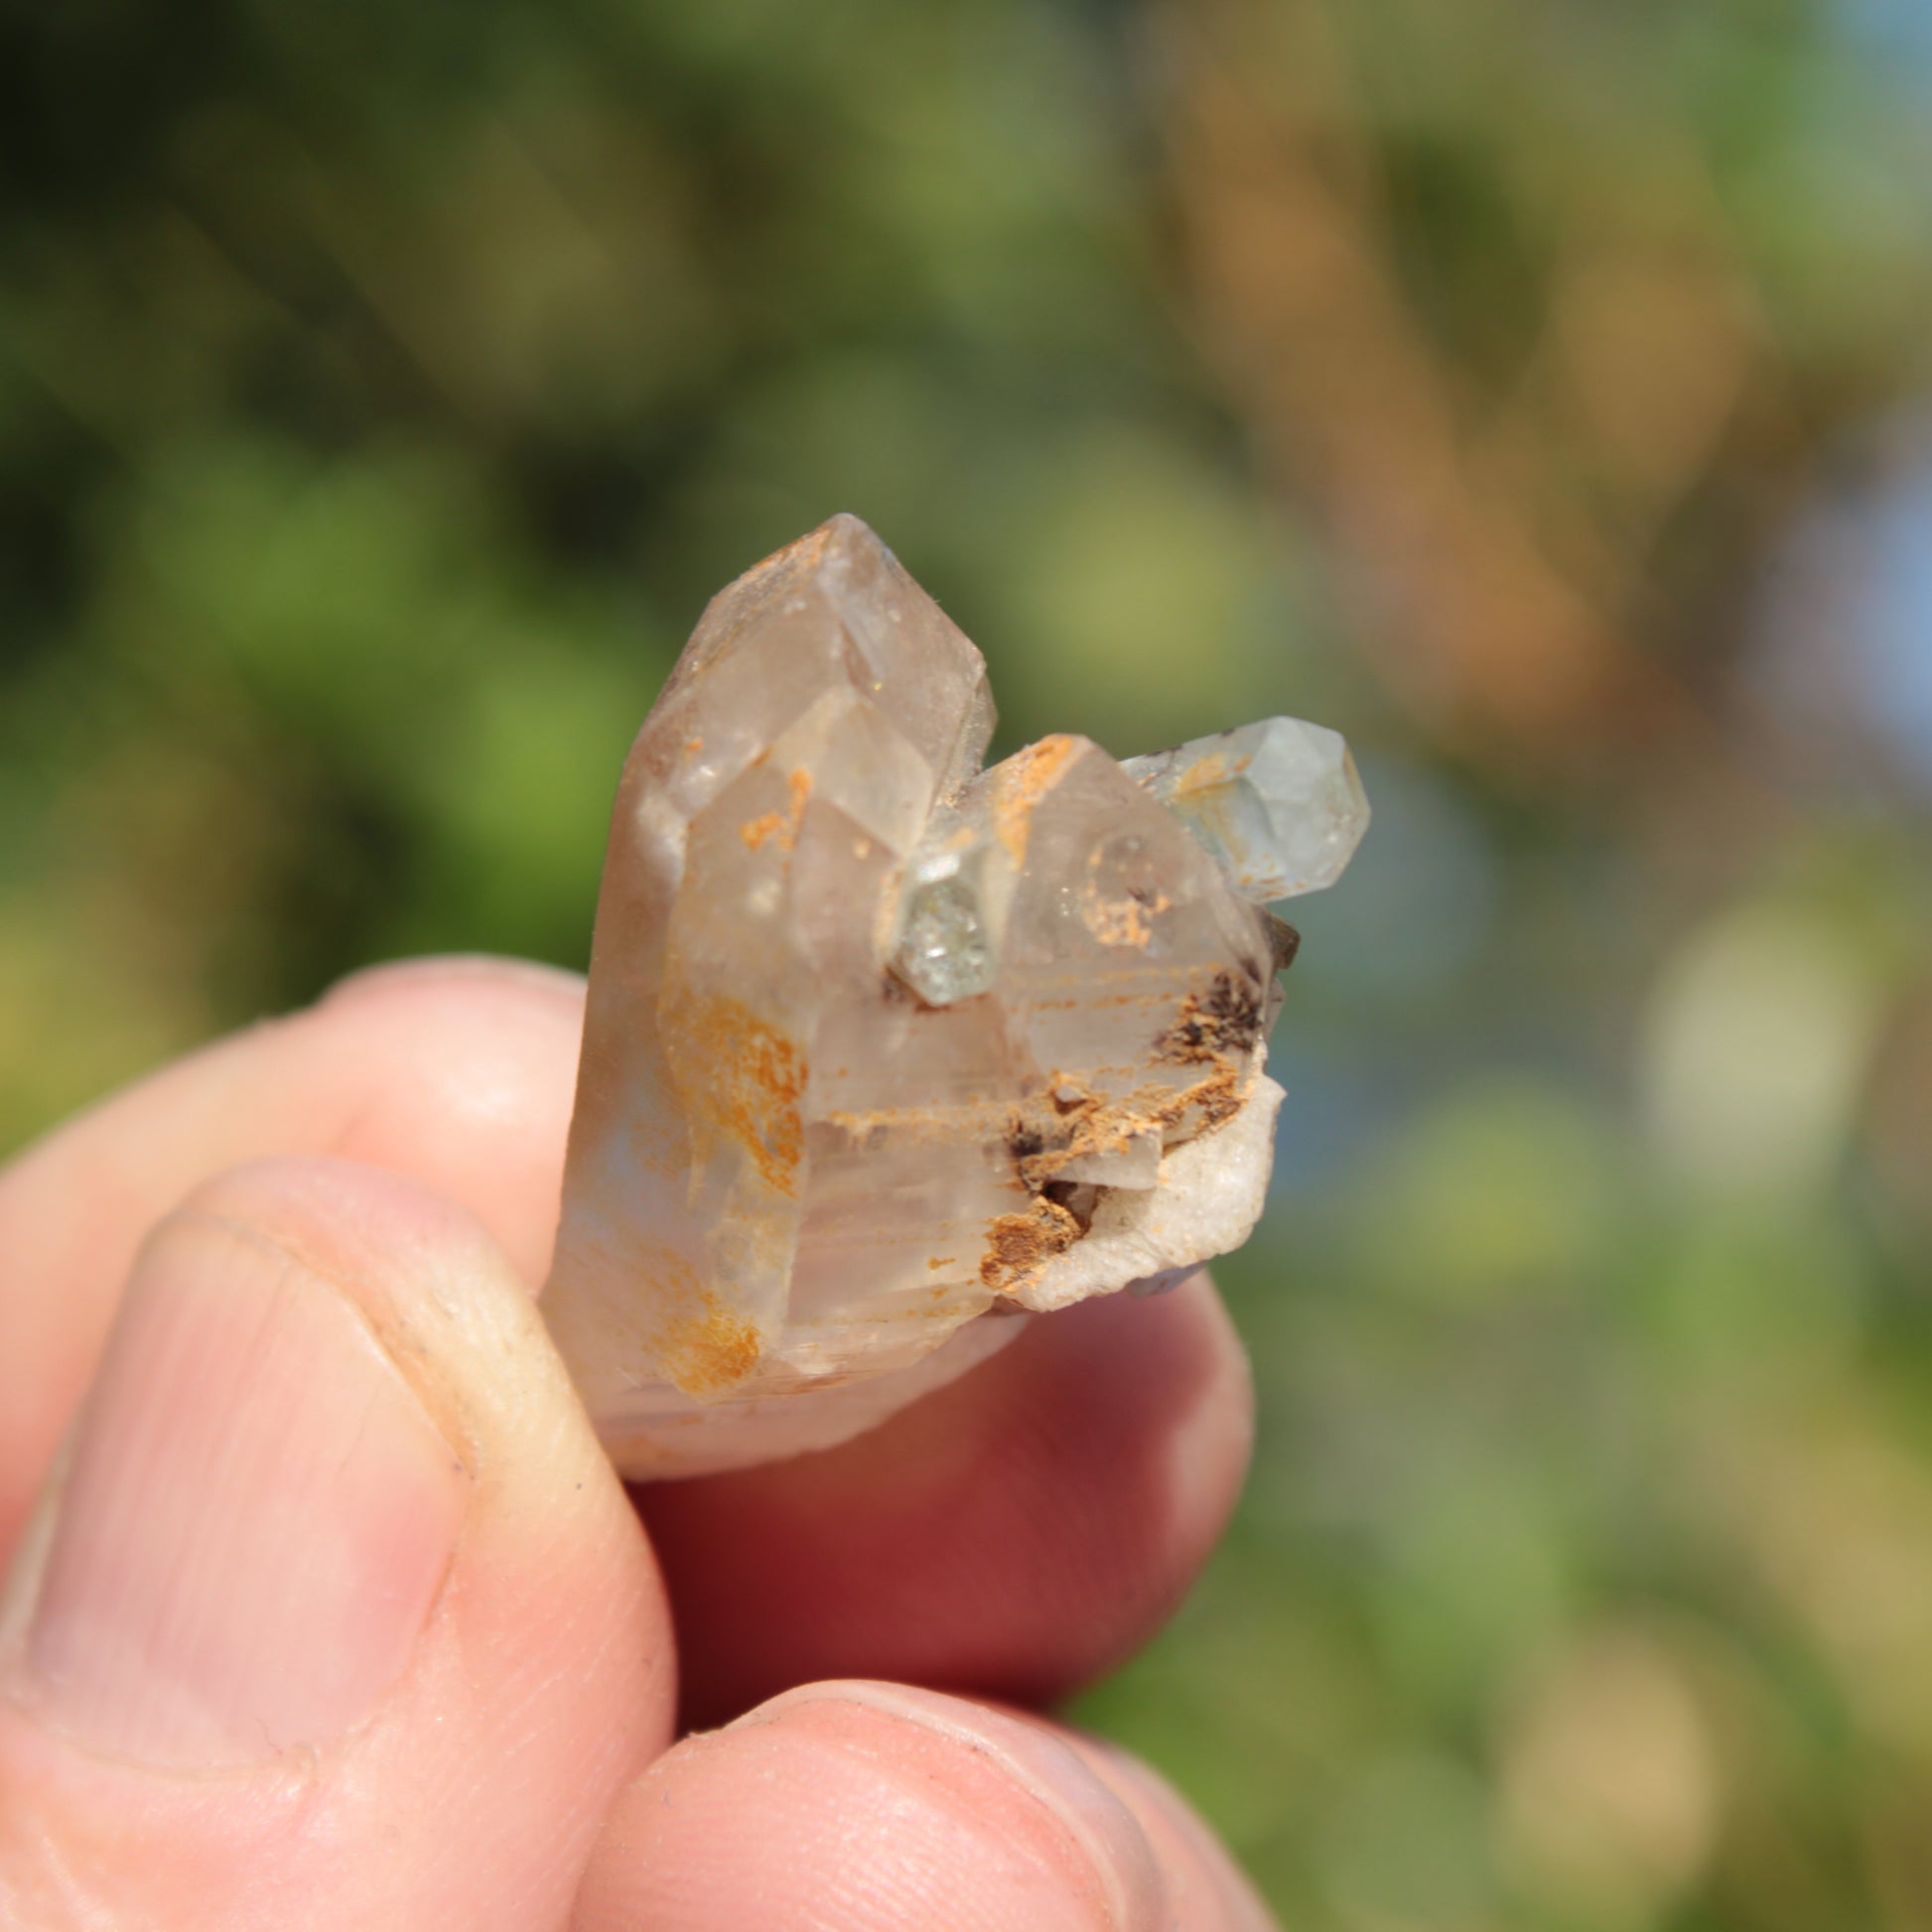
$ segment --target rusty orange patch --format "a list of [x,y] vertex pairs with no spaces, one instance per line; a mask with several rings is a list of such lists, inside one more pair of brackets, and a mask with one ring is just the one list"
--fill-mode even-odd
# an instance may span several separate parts
[[811,772],[801,768],[792,770],[787,780],[788,796],[786,809],[768,811],[741,826],[740,835],[749,849],[759,850],[774,839],[782,850],[789,851],[793,848],[812,785]]
[[996,833],[1016,866],[1024,864],[1033,811],[1076,754],[1080,742],[1066,734],[1053,734],[1023,750],[997,767],[999,778],[993,803]]
[[1128,946],[1144,949],[1151,943],[1154,931],[1153,917],[1170,908],[1171,900],[1163,894],[1150,902],[1144,902],[1131,895],[1108,898],[1090,885],[1083,895],[1082,917],[1089,929],[1102,944],[1115,947]]
[[1226,783],[1233,774],[1246,768],[1247,759],[1231,767],[1227,753],[1214,750],[1195,759],[1175,780],[1173,789],[1177,793],[1212,788]]
[[701,1308],[670,1322],[660,1341],[661,1358],[668,1377],[685,1394],[700,1395],[724,1390],[744,1381],[757,1368],[762,1351],[760,1334],[749,1319],[726,1307],[710,1290],[703,1290]]
[[1199,1018],[1213,1019],[1210,1000],[1184,1003],[1182,1024],[1164,1037],[1162,1059],[1188,1067],[1192,1076],[1183,1087],[1148,1081],[1118,1099],[1087,1090],[1063,1072],[1055,1073],[1045,1092],[1009,1111],[1004,1137],[1020,1183],[1035,1195],[1062,1176],[1066,1168],[1089,1155],[1118,1153],[1132,1140],[1155,1134],[1169,1147],[1220,1125],[1240,1110],[1252,1088],[1257,1068],[1251,1055],[1234,1049],[1233,1039],[1221,1045],[1209,1030],[1195,1024]]
[[685,989],[680,997],[667,997],[660,1009],[660,1028],[691,1130],[694,1158],[702,1164],[711,1142],[724,1138],[749,1154],[764,1182],[778,1193],[795,1197],[804,1140],[801,1106],[808,1070],[806,1057],[789,1035],[726,994],[694,995]]
[[981,1282],[997,1293],[1012,1294],[1035,1277],[1051,1258],[1071,1247],[1084,1232],[1071,1211],[1042,1195],[1033,1200],[1025,1211],[996,1217],[988,1225],[988,1245],[979,1267]]

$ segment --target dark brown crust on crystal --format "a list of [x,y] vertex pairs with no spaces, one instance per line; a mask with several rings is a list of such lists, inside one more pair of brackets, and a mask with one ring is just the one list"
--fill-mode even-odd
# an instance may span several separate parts
[[1154,1056],[1171,1064],[1192,1065],[1214,1063],[1226,1057],[1245,1060],[1262,1035],[1263,1003],[1259,991],[1225,971],[1216,974],[1205,995],[1189,994],[1180,1004],[1177,1020],[1155,1040]]

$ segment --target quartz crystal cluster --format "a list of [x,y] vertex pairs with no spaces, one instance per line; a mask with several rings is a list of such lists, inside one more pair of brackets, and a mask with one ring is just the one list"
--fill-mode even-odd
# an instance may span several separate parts
[[1084,738],[1055,735],[982,770],[994,717],[981,656],[861,521],[842,515],[747,573],[713,600],[637,739],[622,776],[597,919],[584,1049],[547,1316],[616,1462],[630,1475],[694,1473],[825,1446],[857,1433],[1009,1341],[1024,1314],[1173,1274],[1241,1243],[1261,1209],[1279,1091],[1262,1070],[1288,929],[1254,903],[1330,883],[1366,827],[1367,806],[1341,739],[1317,727],[1278,719],[1123,765]]

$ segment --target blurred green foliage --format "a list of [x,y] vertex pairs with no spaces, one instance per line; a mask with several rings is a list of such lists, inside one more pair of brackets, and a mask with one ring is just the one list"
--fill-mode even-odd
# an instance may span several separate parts
[[1932,493],[1921,489],[1932,279],[1932,41],[1909,1],[1059,0],[467,3],[88,0],[0,16],[0,1149],[168,1054],[393,952],[497,947],[580,964],[621,751],[706,595],[839,507],[870,519],[989,653],[1009,744],[1073,727],[1127,755],[1273,710],[1339,723],[1357,743],[1379,819],[1350,879],[1308,909],[1275,1056],[1289,1087],[1277,1211],[1224,1277],[1255,1351],[1264,1422],[1256,1477],[1224,1553],[1172,1631],[1088,1706],[1200,1800],[1301,1932],[1817,1932],[1932,1922],[1932,900],[1923,794],[1932,741]]

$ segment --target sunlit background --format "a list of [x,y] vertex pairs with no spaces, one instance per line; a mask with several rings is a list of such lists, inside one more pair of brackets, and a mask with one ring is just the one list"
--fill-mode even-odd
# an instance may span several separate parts
[[1303,923],[1274,1061],[1290,1089],[1273,1216],[1224,1277],[1258,1360],[1264,1440],[1231,1542],[1172,1631],[1085,1713],[1165,1766],[1230,1837],[1297,1932],[1885,1932],[1932,1923],[1932,13],[1918,0],[701,0],[72,1],[0,23],[0,1152],[162,1057],[395,952],[491,947],[583,962],[613,781],[628,739],[709,591],[837,508],[868,517],[988,653],[1008,748],[1070,727],[1124,755],[1280,710],[1338,724],[1357,746],[1377,819],[1355,870]]

